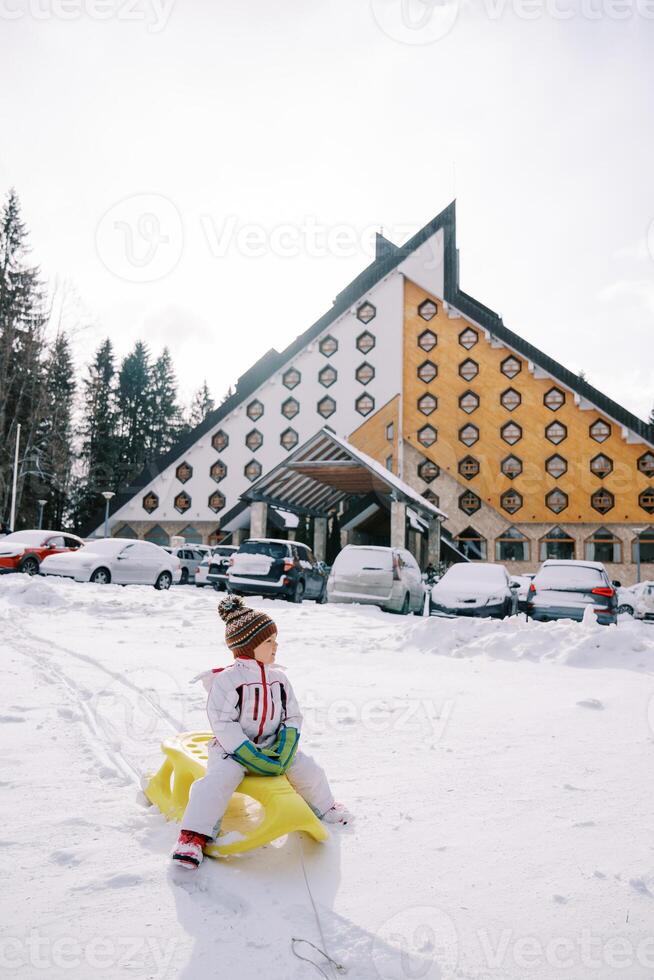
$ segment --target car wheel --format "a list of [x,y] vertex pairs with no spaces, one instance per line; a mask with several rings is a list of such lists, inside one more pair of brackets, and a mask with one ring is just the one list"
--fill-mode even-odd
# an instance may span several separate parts
[[302,603],[305,589],[303,581],[298,581],[296,585],[295,589],[291,596],[291,602],[298,604]]
[[39,564],[38,559],[33,556],[29,556],[20,564],[19,571],[25,574],[32,576],[37,575],[39,571]]
[[408,592],[404,598],[402,606],[400,610],[400,615],[405,616],[409,614],[410,610],[410,596]]
[[627,604],[622,604],[618,606],[617,613],[620,614],[627,614],[633,616],[634,614],[634,609]]
[[95,570],[91,576],[90,581],[95,584],[105,585],[111,583],[111,576],[110,571],[106,568],[102,567]]
[[158,590],[169,590],[172,584],[172,576],[170,572],[164,571],[158,577],[155,584],[155,588]]
[[181,573],[180,585],[184,585],[188,584],[189,580],[189,570],[185,567],[183,567]]

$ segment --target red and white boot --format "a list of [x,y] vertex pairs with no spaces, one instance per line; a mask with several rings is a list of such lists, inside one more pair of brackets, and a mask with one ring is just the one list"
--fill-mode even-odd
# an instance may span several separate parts
[[342,803],[334,803],[330,809],[324,813],[321,819],[325,822],[329,823],[345,825],[353,820],[353,817]]
[[175,849],[172,855],[172,859],[184,867],[191,869],[197,868],[204,858],[203,847],[210,839],[204,835],[191,831],[185,830],[181,830]]

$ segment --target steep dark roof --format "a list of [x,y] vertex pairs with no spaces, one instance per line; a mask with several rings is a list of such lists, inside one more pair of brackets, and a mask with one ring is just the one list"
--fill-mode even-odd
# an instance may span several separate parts
[[[444,299],[465,316],[474,321],[565,385],[650,443],[654,444],[654,427],[634,415],[556,361],[504,326],[501,317],[459,288],[458,252],[456,246],[456,202],[454,201],[402,246],[396,246],[378,233],[376,237],[376,258],[336,296],[332,308],[280,352],[272,348],[238,379],[234,393],[201,423],[181,440],[168,452],[150,463],[129,487],[118,492],[111,502],[110,514],[114,513],[138,493],[206,433],[213,429],[266,380],[365,295],[407,257],[438,231],[443,229],[445,242]],[[86,535],[103,522],[104,507],[99,505],[97,515],[84,531]]]

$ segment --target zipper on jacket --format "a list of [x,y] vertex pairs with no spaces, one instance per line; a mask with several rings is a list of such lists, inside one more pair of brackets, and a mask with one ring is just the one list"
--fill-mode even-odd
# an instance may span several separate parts
[[263,689],[263,706],[260,723],[257,736],[257,739],[261,737],[266,719],[268,703],[268,698],[267,683],[264,665],[259,662]]
[[259,689],[255,687],[254,702],[253,718],[255,721],[258,717],[259,701]]

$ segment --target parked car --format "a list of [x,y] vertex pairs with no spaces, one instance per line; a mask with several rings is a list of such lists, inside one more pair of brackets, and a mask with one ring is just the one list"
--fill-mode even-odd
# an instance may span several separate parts
[[92,582],[98,584],[142,584],[151,585],[160,590],[169,589],[172,584],[180,581],[182,572],[179,559],[159,546],[148,542],[116,537],[89,542],[77,551],[53,555],[42,560],[40,574],[67,577],[79,582]]
[[528,598],[529,588],[535,576],[535,573],[519,575],[511,576],[511,586],[517,586],[517,604],[519,612],[526,612]]
[[618,614],[628,614],[640,619],[654,619],[654,582],[646,581],[627,587],[617,588]]
[[185,585],[195,581],[196,574],[199,567],[204,558],[204,554],[195,548],[186,545],[177,547],[165,547],[164,550],[175,557],[179,559],[181,570],[181,577],[180,584]]
[[327,594],[330,602],[374,604],[389,612],[423,614],[425,591],[419,566],[415,558],[408,550],[390,547],[347,545],[336,557],[328,579]]
[[430,594],[430,612],[460,616],[489,617],[502,618],[516,614],[518,605],[517,595],[518,587],[511,587],[511,579],[504,565],[497,563],[473,562],[461,562],[451,566],[433,587]]
[[195,576],[195,583],[197,587],[211,586],[217,590],[226,590],[230,557],[239,551],[237,545],[220,545],[213,548],[211,553],[204,558]]
[[527,615],[538,621],[565,619],[582,620],[587,609],[592,608],[600,624],[616,623],[618,605],[616,591],[602,563],[586,561],[548,559],[542,564],[529,589]]
[[0,574],[12,572],[20,572],[31,575],[38,574],[41,563],[48,556],[77,550],[84,545],[83,540],[75,535],[53,530],[25,530],[11,533],[0,538]]
[[297,542],[278,539],[247,539],[229,559],[227,587],[230,592],[242,595],[260,595],[284,598],[297,603],[306,598],[322,603],[326,601],[327,574],[323,563],[318,562],[308,546]]

